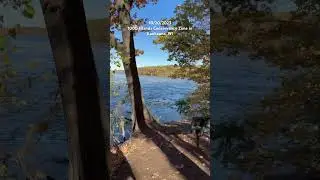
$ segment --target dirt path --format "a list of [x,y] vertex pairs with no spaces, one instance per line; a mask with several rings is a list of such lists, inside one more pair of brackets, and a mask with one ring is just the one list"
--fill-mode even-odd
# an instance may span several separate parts
[[188,126],[188,122],[180,122],[178,123],[172,123],[165,125],[161,125],[154,126],[147,133],[132,138],[118,149],[113,149],[113,153],[121,154],[122,161],[119,164],[118,168],[116,168],[112,179],[125,180],[133,179],[142,180],[191,180],[210,180],[210,171],[209,138],[203,137],[200,144],[200,148],[196,148],[193,135],[187,132]]

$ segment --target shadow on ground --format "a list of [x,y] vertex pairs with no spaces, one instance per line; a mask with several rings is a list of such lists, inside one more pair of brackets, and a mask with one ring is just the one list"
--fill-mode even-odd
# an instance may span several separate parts
[[206,135],[202,136],[205,138],[200,138],[200,148],[196,148],[196,138],[190,131],[191,128],[190,123],[181,122],[183,123],[177,122],[179,123],[169,124],[169,126],[165,126],[158,124],[154,123],[153,125],[153,129],[157,129],[158,131],[171,138],[178,145],[195,157],[199,161],[203,164],[210,168],[210,157],[209,153],[210,141],[203,139],[206,138],[210,138]]
[[[115,164],[119,164],[119,166],[112,168],[116,170],[113,172],[112,179],[124,180],[140,178],[145,178],[150,175],[150,178],[157,178],[152,176],[152,172],[160,173],[160,177],[168,179],[173,178],[170,173],[177,172],[178,174],[175,178],[190,180],[210,180],[210,163],[209,148],[210,142],[203,140],[200,142],[201,148],[196,147],[195,139],[190,131],[190,123],[182,123],[162,124],[153,123],[141,133],[137,134],[132,137],[128,147],[136,149],[130,153],[130,157],[126,157],[127,151],[122,152],[118,147],[117,149],[118,153],[113,154],[111,158],[115,160],[122,159],[121,163],[112,162]],[[158,161],[168,161],[170,168],[170,172],[166,171],[164,172],[163,163]],[[150,153],[159,151],[165,158],[159,155],[161,154]],[[155,150],[156,146],[159,150]],[[145,142],[143,141],[152,143],[142,143]],[[162,174],[165,172],[169,174]],[[134,147],[140,147],[137,149]],[[122,150],[123,146],[120,147]]]
[[126,158],[117,145],[115,148],[116,149],[116,153],[110,153],[111,155],[112,172],[111,177],[112,180],[136,180],[136,179],[131,167]]
[[[166,156],[168,160],[177,171],[187,179],[190,180],[209,180],[211,179],[209,175],[201,169],[201,168],[185,155],[180,152],[177,148],[175,148],[171,141],[174,140],[169,138],[165,138],[166,134],[161,127],[161,125],[157,124],[152,124],[151,128],[149,128],[143,131],[143,132],[146,136],[148,138],[154,142],[161,150]],[[191,147],[191,145],[187,143],[181,143],[182,147],[186,149],[187,151],[192,152],[197,147]],[[161,135],[161,133],[165,134],[165,136]],[[177,168],[182,166],[183,164],[183,168]],[[172,131],[172,129],[170,130],[168,131]],[[178,135],[179,131],[177,131]],[[168,127],[163,127],[166,128]]]

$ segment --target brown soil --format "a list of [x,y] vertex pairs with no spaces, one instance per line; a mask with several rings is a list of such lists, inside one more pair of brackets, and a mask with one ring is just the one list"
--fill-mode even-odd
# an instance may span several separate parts
[[153,124],[147,131],[134,137],[119,147],[115,147],[111,149],[112,157],[111,165],[113,170],[112,179],[117,180],[131,180],[129,179],[146,180],[206,180],[210,180],[210,169],[209,136],[203,136],[200,141],[200,148],[196,147],[195,139],[194,135],[190,133],[190,124],[186,121],[180,121],[161,125],[157,124]]

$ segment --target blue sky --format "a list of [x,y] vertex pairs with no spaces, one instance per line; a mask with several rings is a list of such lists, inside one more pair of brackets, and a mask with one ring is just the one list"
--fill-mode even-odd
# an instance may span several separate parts
[[[135,38],[135,48],[144,50],[144,54],[137,57],[137,67],[147,66],[162,65],[174,64],[174,62],[167,61],[168,57],[168,53],[160,49],[161,45],[157,45],[153,44],[153,41],[156,36],[147,36],[146,33],[139,33]],[[153,5],[149,5],[144,8],[137,11],[138,17],[143,18],[148,18],[148,20],[156,20],[154,21],[160,20],[163,18],[168,18],[174,16],[174,10],[176,7],[184,2],[184,0],[159,0],[157,4]],[[290,0],[279,0],[273,7],[275,11],[287,11],[293,9],[293,4],[288,2]],[[115,68],[111,63],[111,69]]]
[[[135,38],[135,45],[137,49],[144,50],[145,53],[141,56],[137,57],[137,67],[145,66],[162,65],[173,64],[173,62],[167,62],[168,54],[160,49],[160,45],[153,44],[153,41],[156,36],[147,36],[146,33],[139,33]],[[173,11],[178,4],[182,4],[184,0],[161,0],[155,5],[151,4],[137,11],[138,17],[143,18],[148,18],[148,20],[153,20],[155,21],[160,20],[163,18],[168,18],[174,15]],[[0,11],[4,13],[5,17],[6,26],[13,26],[17,24],[21,24],[27,26],[40,26],[44,27],[44,23],[39,1],[37,0],[32,1],[36,11],[35,17],[31,20],[24,18],[19,14],[13,10],[8,8],[0,8]],[[106,17],[106,0],[84,0],[84,4],[86,12],[87,19],[103,18]],[[112,64],[112,68],[114,67]]]
[[[137,49],[144,50],[145,53],[141,56],[137,56],[137,66],[140,67],[144,66],[163,65],[174,64],[174,62],[167,61],[168,55],[165,51],[160,50],[160,45],[153,44],[153,41],[156,36],[147,36],[146,33],[139,33],[135,38],[135,45]],[[175,14],[173,12],[177,5],[182,4],[184,0],[160,0],[157,4],[153,5],[151,4],[137,11],[138,17],[143,18],[148,18],[148,20],[153,20],[155,21],[160,20],[163,18],[168,18],[173,16]],[[4,8],[0,7],[0,12],[5,15],[5,21],[7,26],[12,26],[16,24],[21,24],[27,26],[44,26],[43,18],[41,10],[39,0],[33,0],[33,4],[36,10],[36,14],[34,18],[30,20],[24,18],[19,14],[13,10],[8,8]],[[87,18],[89,19],[102,18],[106,17],[106,10],[107,0],[83,0],[84,4]],[[288,0],[282,0],[276,5],[278,11],[282,11],[292,9],[292,4],[288,3]],[[112,65],[110,66],[113,68],[115,67]]]
[[[174,64],[174,62],[167,61],[168,57],[168,53],[160,49],[161,45],[157,45],[153,44],[153,40],[157,37],[155,36],[148,36],[143,31],[135,36],[135,47],[144,51],[144,54],[140,56],[137,56],[137,67],[149,66],[162,65]],[[183,3],[183,0],[174,0],[176,1],[168,0],[159,0],[158,4],[152,5],[153,4],[148,5],[144,8],[138,10],[134,9],[133,12],[137,12],[138,18],[147,18],[151,21],[156,21],[160,20],[164,18],[171,18],[174,14],[174,10],[176,6]],[[116,66],[111,65],[112,69]]]

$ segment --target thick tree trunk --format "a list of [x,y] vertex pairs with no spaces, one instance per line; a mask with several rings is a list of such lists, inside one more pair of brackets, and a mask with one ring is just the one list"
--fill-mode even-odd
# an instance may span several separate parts
[[122,36],[124,48],[123,51],[123,66],[125,71],[128,87],[128,91],[130,96],[132,111],[133,132],[139,132],[144,130],[147,126],[146,121],[149,120],[145,118],[143,98],[142,95],[141,87],[136,64],[136,56],[134,44],[133,32],[128,30],[128,26],[130,25],[130,15],[129,10],[123,10],[120,12],[120,16],[122,28]]
[[63,107],[67,122],[69,154],[69,180],[104,180],[109,179],[106,156],[106,146],[104,138],[100,97],[98,85],[99,84],[88,33],[83,5],[81,0],[70,1],[64,0],[40,0],[54,58],[61,92]]

